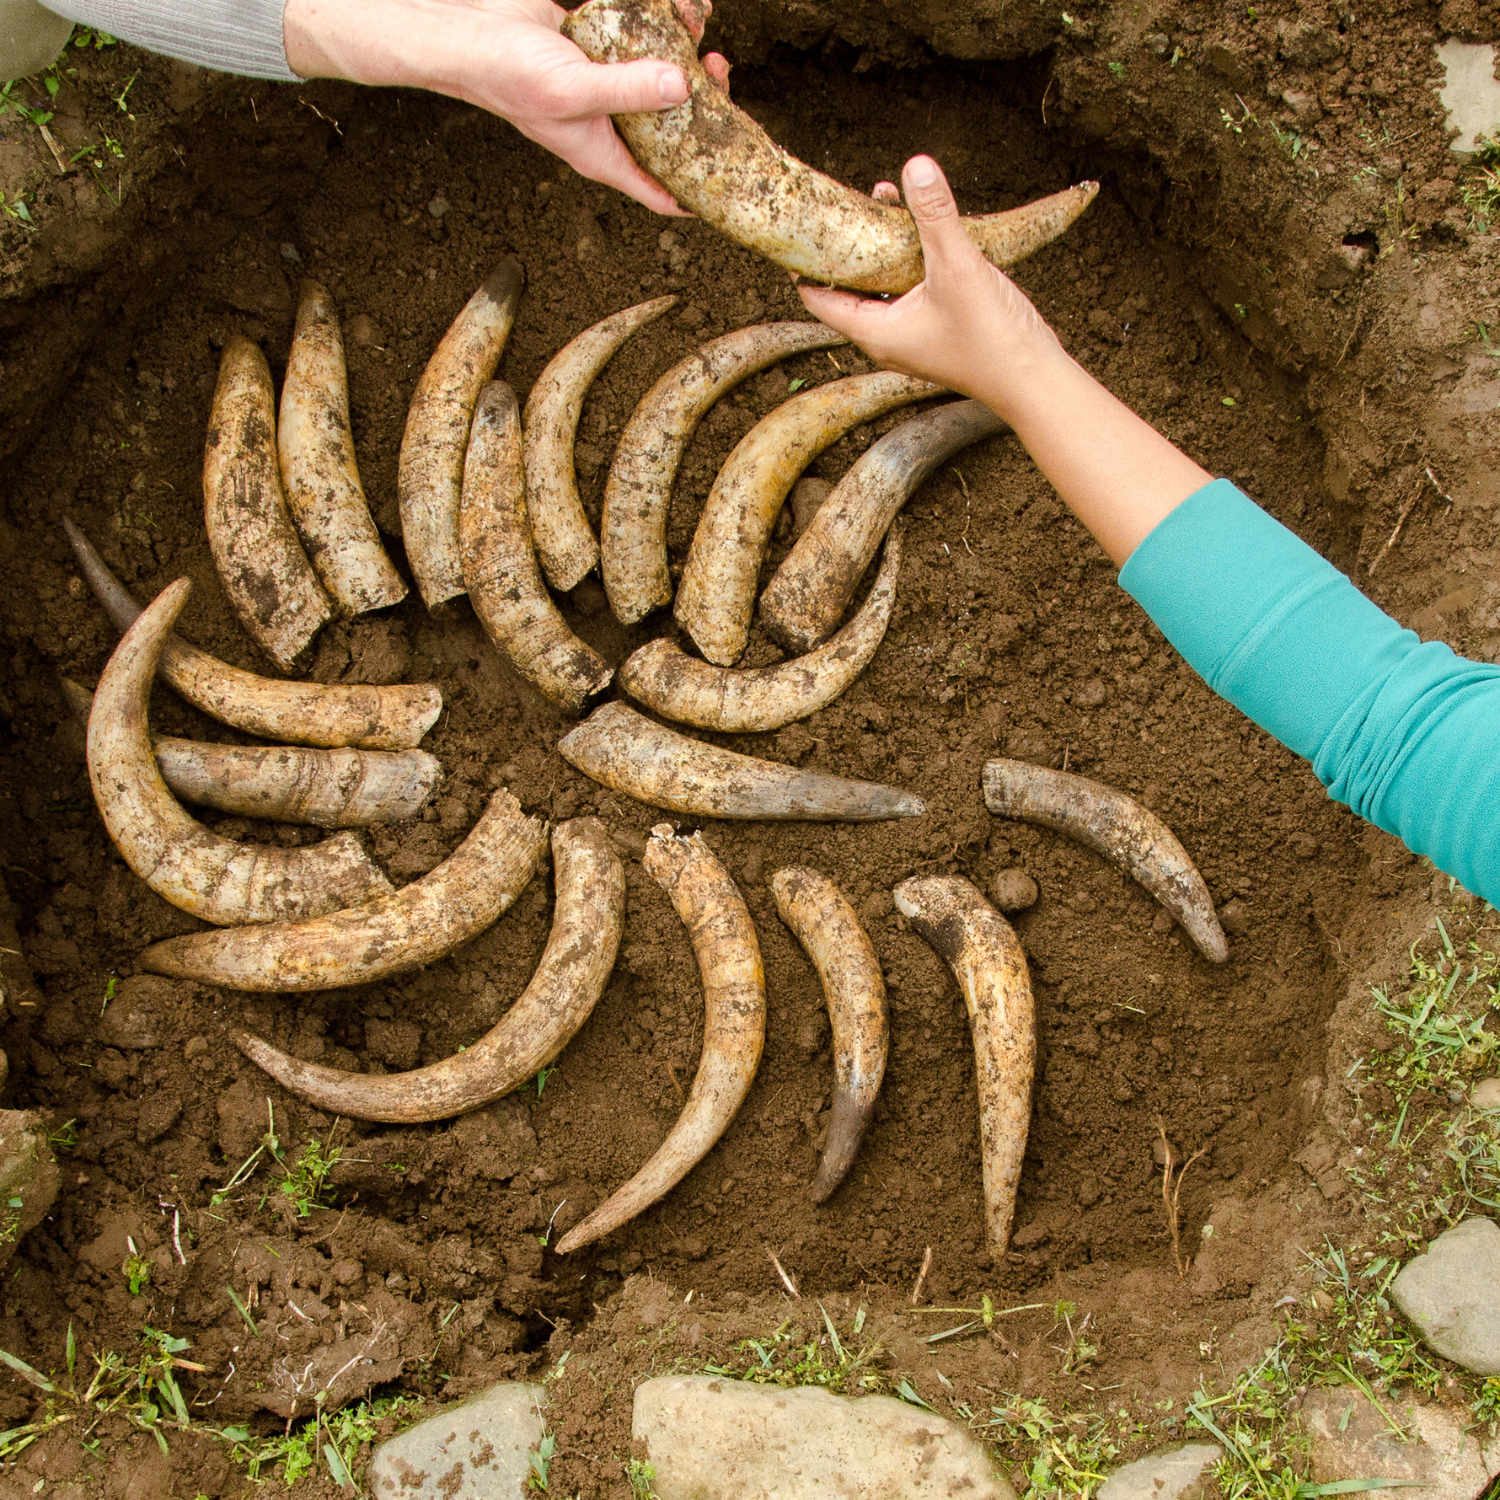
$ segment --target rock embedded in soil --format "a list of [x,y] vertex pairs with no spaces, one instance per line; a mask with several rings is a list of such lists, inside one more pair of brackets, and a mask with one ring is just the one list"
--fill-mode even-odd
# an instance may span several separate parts
[[1492,1110],[1500,1109],[1500,1078],[1487,1078],[1476,1083],[1471,1091],[1470,1102],[1475,1108]]
[[[1420,1405],[1404,1403],[1386,1394],[1379,1409],[1355,1387],[1315,1388],[1303,1401],[1298,1420],[1309,1441],[1312,1481],[1320,1483],[1357,1478],[1405,1481],[1422,1490],[1413,1500],[1476,1500],[1500,1469],[1500,1444],[1483,1445],[1476,1435],[1466,1432],[1462,1416],[1439,1404]],[[1417,1440],[1405,1441],[1392,1431],[1392,1420]]]
[[1207,1470],[1221,1458],[1223,1452],[1215,1443],[1186,1443],[1152,1454],[1122,1467],[1109,1476],[1098,1491],[1098,1500],[1196,1500],[1204,1493],[1204,1481]]
[[546,1424],[542,1414],[545,1392],[541,1386],[522,1383],[502,1383],[487,1388],[459,1404],[448,1407],[380,1444],[373,1453],[366,1481],[370,1495],[377,1500],[398,1496],[405,1500],[519,1500],[526,1495],[530,1466],[529,1457],[545,1436]]
[[997,872],[990,882],[990,896],[996,907],[1003,912],[1016,912],[1026,910],[1035,905],[1039,897],[1039,886],[1033,878],[1018,868],[1009,868]]
[[964,1495],[966,1500],[1014,1500],[1014,1491],[992,1468],[979,1444],[959,1425],[890,1397],[845,1398],[819,1388],[778,1389],[700,1376],[668,1376],[649,1380],[636,1387],[631,1439],[644,1444],[655,1473],[653,1488],[661,1500],[821,1500],[832,1493],[846,1500],[883,1500],[886,1496]]
[[37,1115],[19,1111],[0,1111],[0,1265],[8,1260],[21,1239],[47,1215],[56,1197],[60,1177],[47,1138],[47,1126]]
[[1436,1237],[1425,1254],[1414,1258],[1405,1266],[1392,1286],[1391,1296],[1435,1352],[1480,1375],[1500,1375],[1500,1228],[1492,1219],[1473,1217]]

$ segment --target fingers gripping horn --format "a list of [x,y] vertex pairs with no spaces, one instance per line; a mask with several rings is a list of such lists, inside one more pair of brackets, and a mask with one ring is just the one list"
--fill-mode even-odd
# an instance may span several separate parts
[[312,916],[371,899],[391,890],[389,883],[350,833],[340,833],[311,848],[288,849],[236,843],[218,836],[192,818],[170,794],[157,767],[148,726],[149,693],[161,648],[192,587],[184,578],[169,586],[125,633],[100,678],[87,725],[87,759],[95,797],[108,832],[131,869],[163,898],[205,920],[216,924],[267,923],[289,917]]
[[766,1019],[764,976],[754,926],[742,896],[723,867],[698,834],[682,839],[666,823],[655,828],[642,860],[648,873],[666,890],[689,933],[700,970],[705,1000],[704,1040],[698,1069],[683,1113],[658,1150],[630,1181],[559,1240],[556,1252],[565,1255],[608,1234],[665,1196],[716,1144],[736,1114],[752,1084],[764,1046]]
[[[904,293],[923,278],[920,241],[909,213],[851,190],[786,153],[710,79],[698,57],[696,43],[678,17],[672,0],[591,0],[563,18],[562,29],[595,63],[657,58],[677,64],[689,82],[687,102],[663,111],[616,115],[616,123],[636,161],[677,199],[678,203],[739,243],[793,272],[822,283],[875,292]],[[1008,212],[964,220],[967,231],[989,260],[1001,267],[1016,263],[1062,233],[1097,195],[1098,183],[1087,182]]]
[[968,1011],[975,1054],[979,1103],[984,1207],[988,1248],[995,1257],[1003,1254],[1008,1243],[1028,1134],[1035,1061],[1035,1009],[1025,957],[1013,930],[968,881],[959,877],[931,877],[907,880],[893,890],[895,905],[954,971]]
[[528,1082],[556,1058],[592,1013],[613,968],[624,921],[625,879],[622,865],[600,820],[585,817],[558,825],[552,836],[557,899],[551,932],[540,962],[525,990],[498,1024],[466,1050],[435,1065],[391,1075],[359,1075],[293,1058],[253,1036],[237,1033],[233,1039],[243,1053],[299,1098],[333,1114],[374,1121],[416,1123],[445,1119],[479,1109]]

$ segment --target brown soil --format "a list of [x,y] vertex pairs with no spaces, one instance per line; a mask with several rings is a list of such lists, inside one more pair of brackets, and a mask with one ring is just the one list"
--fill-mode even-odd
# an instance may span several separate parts
[[[448,321],[503,253],[521,256],[529,284],[501,372],[522,397],[551,354],[596,318],[671,289],[683,306],[626,346],[590,395],[580,431],[579,476],[595,515],[613,441],[649,382],[707,337],[800,310],[785,278],[696,223],[664,223],[567,171],[495,120],[431,97],[203,83],[148,60],[131,97],[163,115],[141,147],[128,238],[84,179],[35,242],[10,235],[5,359],[7,476],[0,623],[9,655],[0,797],[6,880],[42,994],[5,1025],[10,1104],[79,1122],[55,1212],[16,1254],[0,1302],[0,1347],[55,1370],[71,1323],[82,1352],[134,1349],[143,1323],[185,1337],[208,1373],[183,1379],[199,1413],[268,1430],[308,1411],[307,1392],[357,1357],[335,1400],[380,1387],[451,1396],[577,1350],[558,1415],[563,1490],[599,1494],[618,1482],[632,1381],[675,1360],[699,1364],[784,1318],[768,1249],[832,1312],[872,1305],[896,1360],[934,1400],[936,1363],[961,1401],[1008,1389],[1085,1401],[1095,1387],[1182,1397],[1208,1362],[1250,1356],[1297,1251],[1353,1208],[1307,1141],[1322,1140],[1330,1017],[1433,875],[1325,796],[1309,770],[1209,692],[1115,585],[1106,560],[1008,439],[974,448],[915,497],[896,619],[876,660],[842,701],[778,735],[723,740],[746,752],[917,789],[930,815],[877,827],[706,825],[757,919],[771,1010],[765,1060],[744,1109],[712,1155],[660,1206],[602,1244],[561,1262],[543,1246],[631,1175],[675,1119],[701,1038],[701,992],[686,935],[662,892],[632,864],[626,942],[605,998],[548,1082],[459,1122],[414,1130],[338,1124],[337,1208],[298,1218],[263,1167],[222,1202],[210,1201],[273,1123],[288,1159],[335,1123],[282,1094],[225,1041],[243,1023],[304,1059],[391,1070],[444,1058],[488,1029],[523,987],[547,937],[551,894],[540,880],[492,931],[430,971],[359,991],[269,1000],[138,978],[101,1014],[107,986],[149,941],[196,925],[155,898],[119,861],[100,826],[57,674],[93,683],[116,638],[78,579],[56,517],[69,511],[141,598],[186,573],[196,584],[182,632],[228,660],[266,671],[230,617],[202,535],[200,449],[221,344],[244,332],[284,367],[299,271],[329,284],[344,316],[359,458],[380,524],[393,533],[396,455],[409,392]],[[1470,650],[1494,644],[1493,585],[1445,575],[1494,561],[1482,485],[1495,419],[1455,416],[1469,443],[1414,406],[1470,380],[1464,317],[1484,317],[1494,246],[1459,223],[1440,129],[1404,148],[1416,218],[1341,220],[1392,253],[1380,274],[1353,272],[1323,231],[1344,209],[1282,152],[1236,141],[1212,113],[1221,77],[1147,57],[1123,8],[1056,53],[1010,63],[890,65],[831,41],[821,53],[748,51],[735,92],[790,149],[855,185],[891,176],[918,146],[941,157],[972,211],[1001,208],[1094,174],[1106,190],[1071,233],[1018,275],[1087,367],[1217,472],[1232,476],[1343,567],[1366,567],[1433,462],[1461,507],[1423,501],[1377,579],[1380,602]],[[568,722],[508,670],[463,603],[429,615],[414,598],[382,617],[325,629],[310,670],[320,681],[439,681],[449,708],[428,740],[449,781],[425,819],[372,833],[371,851],[399,883],[445,858],[499,783],[544,817],[596,812],[633,848],[660,815],[586,781],[553,751]],[[911,873],[959,872],[982,884],[1014,864],[1037,878],[1041,902],[1015,922],[1033,968],[1041,1039],[1036,1103],[1012,1253],[992,1265],[983,1249],[973,1057],[955,984],[891,906],[890,886]],[[776,916],[767,878],[784,863],[810,863],[836,878],[866,920],[890,984],[893,1046],[881,1105],[849,1181],[821,1208],[806,1199],[830,1104],[829,1029],[815,973]],[[1075,769],[1132,792],[1167,819],[1197,861],[1233,935],[1229,964],[1208,965],[1130,881],[1062,837],[988,817],[978,770],[996,752]],[[61,1437],[30,1449],[22,1468],[89,1493],[229,1493],[234,1478],[219,1447],[183,1441],[157,1471],[154,1444],[119,1429],[100,1462]],[[1063,1375],[1050,1313],[1016,1318],[1008,1341],[922,1352],[905,1301],[928,1245],[932,1303],[1078,1301],[1103,1349],[1089,1372]],[[842,351],[805,356],[753,380],[706,419],[683,467],[668,538],[680,563],[710,480],[730,447],[789,387],[866,367]],[[1359,164],[1370,99],[1426,117],[1428,97],[1381,95],[1386,78],[1426,76],[1424,17],[1413,12],[1346,68],[1321,156]],[[1183,1151],[1206,1151],[1182,1190],[1183,1243],[1208,1245],[1185,1284],[1173,1270],[1152,1147],[1159,1121]],[[613,663],[668,624],[618,627],[592,580],[562,603],[572,626]],[[63,96],[81,133],[109,122],[107,93],[142,59],[104,55]],[[1279,60],[1273,21],[1219,38],[1258,80],[1289,88],[1312,67]],[[1393,380],[1388,318],[1409,294],[1432,310],[1431,359],[1418,346]],[[218,739],[224,731],[163,690],[153,709],[163,731]],[[861,429],[813,466],[832,480],[899,415]],[[309,833],[207,817],[230,835],[304,843]],[[0,1398],[0,1426],[27,1419],[35,1394],[17,1380]],[[1103,64],[1155,69],[1134,106]],[[128,1235],[152,1268],[139,1297],[124,1282]],[[1214,39],[1184,20],[1161,20],[1200,59]],[[1192,105],[1205,135],[1167,125]],[[228,1284],[260,1325],[250,1339]]]

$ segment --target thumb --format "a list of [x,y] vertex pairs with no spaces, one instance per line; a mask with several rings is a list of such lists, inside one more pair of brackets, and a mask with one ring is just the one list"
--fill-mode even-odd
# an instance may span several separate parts
[[655,111],[685,102],[689,96],[689,87],[681,69],[673,64],[653,59],[607,64],[583,63],[568,81],[568,113],[576,119],[598,115]]
[[930,157],[919,155],[908,161],[903,172],[903,187],[907,204],[917,226],[929,277],[946,266],[955,266],[978,252],[963,227],[951,189],[938,164]]

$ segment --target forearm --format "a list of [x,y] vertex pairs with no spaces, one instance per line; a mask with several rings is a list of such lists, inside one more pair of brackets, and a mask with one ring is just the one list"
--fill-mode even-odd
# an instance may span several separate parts
[[337,78],[364,84],[421,88],[466,98],[463,79],[473,68],[473,49],[483,14],[474,7],[449,0],[286,0],[284,23],[287,59],[298,75],[305,77]]
[[48,8],[70,20],[93,27],[149,50],[209,68],[254,77],[291,81],[297,76],[288,64],[282,29],[283,0],[197,0],[189,7],[176,0],[52,0]]
[[1028,349],[1011,348],[976,371],[973,393],[1010,424],[1043,474],[1117,565],[1122,565],[1144,538],[1179,504],[1213,477],[1125,406],[1073,360],[1042,324]]

